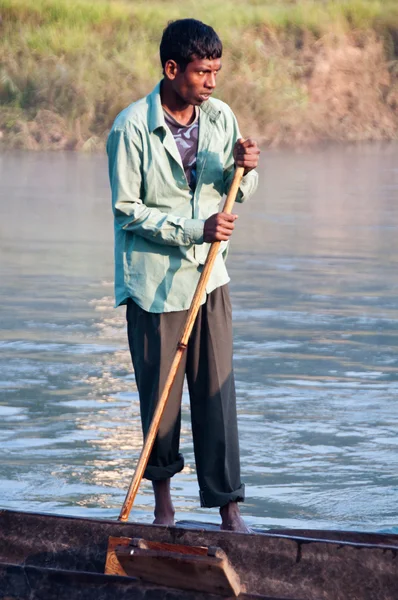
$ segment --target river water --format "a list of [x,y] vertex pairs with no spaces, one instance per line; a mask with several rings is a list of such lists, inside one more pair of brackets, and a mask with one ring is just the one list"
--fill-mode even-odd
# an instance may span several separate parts
[[[260,527],[306,527],[398,532],[398,351],[398,145],[381,146],[335,147],[299,152],[263,151],[260,169],[261,185],[254,199],[236,209],[240,216],[228,260],[234,313],[235,357],[243,478],[247,487],[247,502],[241,507],[248,524]],[[68,153],[4,153],[0,155],[0,507],[74,515],[114,518],[119,514],[141,444],[137,393],[127,348],[123,309],[113,309],[113,233],[105,157]],[[187,466],[173,481],[173,495],[177,518],[218,522],[217,510],[200,510],[189,421],[189,402],[185,391],[183,402],[182,448]],[[130,519],[151,522],[152,496],[149,483],[144,481]]]

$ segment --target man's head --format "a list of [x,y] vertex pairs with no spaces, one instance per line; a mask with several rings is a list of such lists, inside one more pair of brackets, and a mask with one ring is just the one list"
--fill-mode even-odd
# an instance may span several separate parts
[[214,29],[195,19],[182,19],[170,23],[164,30],[160,46],[160,55],[165,79],[178,97],[187,104],[199,105],[210,97],[216,85],[215,79],[218,72],[221,68],[222,44]]

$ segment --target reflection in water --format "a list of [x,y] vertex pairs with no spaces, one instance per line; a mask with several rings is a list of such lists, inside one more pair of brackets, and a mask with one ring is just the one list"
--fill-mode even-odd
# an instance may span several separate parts
[[[243,510],[249,523],[260,526],[315,527],[372,530],[397,529],[398,408],[395,401],[398,389],[398,345],[397,147],[334,148],[300,153],[264,152],[262,186],[254,200],[236,209],[240,216],[229,257],[234,314],[235,356],[243,478],[247,485],[247,500]],[[70,154],[0,154],[0,242],[1,264],[0,402],[1,482],[0,505],[5,507],[115,518],[119,514],[142,442],[138,398],[127,345],[124,309],[113,310],[112,226],[105,158]],[[189,421],[189,404],[186,390],[183,398],[182,449],[187,463],[184,471],[173,479],[173,497],[179,518],[217,520],[217,511],[200,510]],[[150,482],[143,483],[131,518],[147,521],[152,519],[152,496]]]

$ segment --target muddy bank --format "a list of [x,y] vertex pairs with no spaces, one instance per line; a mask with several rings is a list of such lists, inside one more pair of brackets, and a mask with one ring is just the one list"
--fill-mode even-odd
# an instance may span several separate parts
[[338,38],[332,35],[308,43],[297,53],[295,62],[299,73],[298,77],[306,100],[303,107],[290,107],[285,111],[280,113],[276,119],[266,124],[263,131],[264,141],[276,145],[285,143],[290,145],[323,141],[335,141],[350,142],[374,140],[392,140],[398,137],[398,76],[397,64],[387,60],[384,43],[373,33],[353,34]]
[[[333,22],[320,24],[320,15],[315,26],[308,21],[312,13],[308,2],[302,2],[309,10],[302,13],[307,19],[295,24],[299,13],[287,12],[290,20],[276,26],[266,8],[251,15],[252,22],[240,24],[218,22],[216,14],[207,20],[216,26],[224,40],[224,64],[216,95],[231,105],[239,119],[243,135],[256,136],[263,145],[288,146],[305,145],[328,141],[349,142],[398,139],[398,29],[390,19],[382,27],[379,14],[371,29],[368,22],[361,30],[345,13]],[[142,6],[138,9],[130,3],[97,1],[95,13],[91,4],[78,0],[67,3],[62,0],[39,0],[34,11],[25,0],[0,0],[0,148],[12,148],[97,151],[103,149],[109,129],[117,113],[128,104],[149,92],[161,76],[158,55],[158,44],[166,14],[161,14],[162,3],[156,13],[158,22],[150,21]],[[121,20],[128,6],[132,18]],[[326,2],[321,4],[323,11],[333,4]],[[170,17],[182,15],[168,11]],[[243,10],[234,4],[234,11]],[[364,0],[358,6],[368,6]]]

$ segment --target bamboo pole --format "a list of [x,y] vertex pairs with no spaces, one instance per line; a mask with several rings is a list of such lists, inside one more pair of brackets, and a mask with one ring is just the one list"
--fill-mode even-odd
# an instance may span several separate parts
[[[221,241],[216,241],[212,243],[195,292],[187,317],[186,323],[175,354],[162,394],[158,403],[138,461],[135,473],[130,485],[122,508],[119,517],[118,521],[127,521],[134,502],[156,438],[162,416],[168,400],[173,383],[183,355],[187,347],[187,344],[195,322],[201,303],[220,245]],[[233,180],[223,208],[223,212],[230,214],[232,210],[243,175],[244,171],[244,167],[238,167],[235,172]]]

